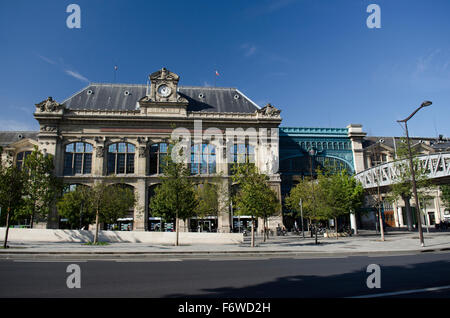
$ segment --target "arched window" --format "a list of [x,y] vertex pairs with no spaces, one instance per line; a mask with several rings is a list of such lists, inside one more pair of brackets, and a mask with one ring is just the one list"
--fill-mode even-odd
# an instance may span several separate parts
[[305,142],[301,142],[301,148],[304,149],[305,149]]
[[91,144],[80,142],[72,143],[66,145],[65,149],[64,160],[64,175],[87,174],[91,174],[92,162],[92,155],[93,147]]
[[149,175],[150,174],[154,174],[163,173],[163,168],[166,163],[166,159],[165,159],[168,154],[168,144],[166,143],[159,143],[151,145],[150,150]]
[[333,143],[332,142],[328,142],[328,149],[333,149]]
[[216,154],[215,147],[210,144],[194,144],[191,148],[191,164],[190,162],[191,170],[191,174],[216,174]]
[[30,151],[25,151],[17,154],[16,159],[16,165],[18,169],[22,169],[22,168],[24,164],[25,159],[33,152]]
[[326,150],[327,148],[327,142],[323,142],[323,149]]
[[109,145],[108,149],[107,166],[107,174],[134,174],[135,145],[128,143],[116,143]]

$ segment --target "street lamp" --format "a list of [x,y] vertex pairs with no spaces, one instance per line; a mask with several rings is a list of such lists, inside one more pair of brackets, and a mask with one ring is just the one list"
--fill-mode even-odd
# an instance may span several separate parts
[[430,101],[424,101],[410,116],[403,120],[398,120],[397,122],[401,123],[402,121],[405,125],[406,134],[409,156],[410,167],[412,179],[413,191],[415,199],[416,207],[416,216],[418,224],[419,237],[421,244],[422,247],[424,247],[424,240],[421,221],[420,217],[419,202],[417,192],[415,176],[415,172],[413,166],[412,154],[411,149],[408,130],[407,123],[407,121],[413,117],[421,108],[426,107],[431,105],[433,103]]
[[[314,213],[315,211],[316,213],[315,196],[314,189],[313,170],[313,161],[312,159],[317,153],[316,149],[313,147],[307,152],[309,153],[310,163],[310,173],[312,185],[313,206]],[[317,221],[316,219],[315,230],[315,244],[319,243],[318,242],[317,237]]]

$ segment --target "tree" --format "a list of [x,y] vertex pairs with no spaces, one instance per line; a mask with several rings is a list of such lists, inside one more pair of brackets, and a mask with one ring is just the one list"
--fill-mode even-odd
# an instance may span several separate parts
[[6,225],[4,243],[3,247],[7,249],[7,244],[10,222],[11,218],[16,210],[23,204],[24,185],[26,179],[24,173],[14,165],[10,163],[4,163],[0,162],[0,206],[2,209],[6,209]]
[[[413,221],[410,203],[410,200],[413,194],[412,187],[412,181],[411,170],[407,158],[409,158],[409,154],[406,139],[402,137],[402,141],[397,148],[397,157],[394,164],[399,173],[397,182],[391,185],[388,200],[392,202],[397,200],[398,198],[402,198],[405,203],[406,212],[407,218],[408,230],[413,231]],[[419,160],[415,157],[419,154],[416,149],[412,148],[413,163],[413,167],[415,174],[416,184],[418,192],[425,191],[431,188],[431,183],[427,176],[427,173],[424,168],[419,164]],[[417,210],[420,207],[416,207]]]
[[197,186],[196,193],[198,204],[196,211],[197,217],[202,218],[209,216],[214,216],[217,220],[219,212],[219,197],[218,193],[217,186],[207,181],[205,181]]
[[26,181],[24,185],[24,192],[25,192],[23,209],[21,211],[21,216],[30,216],[30,227],[33,228],[35,218],[39,219],[44,218],[49,214],[50,210],[53,206],[56,194],[60,192],[62,187],[60,182],[53,174],[54,167],[52,155],[45,155],[35,146],[33,152],[24,160],[23,170],[26,177]]
[[66,192],[62,197],[57,203],[58,214],[66,219],[71,228],[81,228],[94,222],[95,216],[89,208],[89,195],[90,189],[86,186],[82,185],[78,185],[74,191]]
[[99,182],[89,188],[88,201],[88,213],[95,215],[95,229],[94,244],[98,243],[99,224],[104,222],[107,223],[111,223],[116,222],[118,218],[125,216],[128,212],[131,209],[136,205],[137,199],[133,190],[127,187],[124,187],[119,184],[110,184],[116,180],[113,178],[108,180],[109,185],[105,182]]
[[450,184],[440,185],[441,194],[441,198],[446,208],[450,208]]
[[350,214],[352,210],[355,211],[361,207],[364,201],[364,190],[362,186],[353,176],[349,175],[346,169],[332,174],[330,173],[325,174],[318,172],[318,187],[323,195],[323,199],[330,217],[334,218],[335,223],[336,239],[338,236],[338,218],[341,216]]
[[232,178],[235,183],[239,185],[239,189],[234,198],[234,202],[236,202],[236,214],[241,215],[250,215],[252,223],[251,230],[251,246],[255,247],[254,229],[255,217],[263,218],[264,228],[264,242],[267,235],[266,224],[268,217],[272,216],[279,212],[280,208],[280,204],[276,193],[272,190],[268,184],[269,177],[259,172],[255,165],[250,163],[246,163],[244,164],[238,164],[233,167],[234,173]]
[[[195,215],[195,211],[198,205],[195,186],[190,176],[190,170],[184,162],[177,162],[173,161],[171,156],[175,143],[173,140],[168,148],[168,154],[165,159],[165,163],[163,167],[163,174],[160,178],[162,183],[155,189],[155,194],[150,201],[150,207],[152,215],[161,217],[165,221],[175,219],[176,236],[175,245],[179,246],[179,218],[186,220]],[[183,155],[181,152],[179,155]]]
[[315,243],[318,244],[317,233],[317,223],[323,220],[328,220],[330,213],[329,209],[324,198],[324,194],[321,187],[311,178],[304,178],[294,187],[291,190],[285,201],[287,206],[292,210],[299,212],[300,210],[300,200],[302,203],[304,217],[309,219],[312,224],[314,221],[315,235]]

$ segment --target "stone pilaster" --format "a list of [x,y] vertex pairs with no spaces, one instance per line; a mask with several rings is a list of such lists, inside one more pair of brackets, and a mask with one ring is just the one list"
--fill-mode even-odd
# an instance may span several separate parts
[[364,155],[362,143],[364,138],[366,134],[362,129],[362,125],[358,124],[351,124],[347,126],[348,130],[348,136],[350,139],[352,144],[353,158],[354,163],[355,173],[359,173],[365,169],[364,162]]
[[228,180],[224,179],[221,184],[217,185],[218,189],[219,210],[218,221],[217,231],[221,233],[229,233],[231,230],[231,217],[229,209],[229,200],[228,200],[230,193],[229,189]]
[[147,227],[148,219],[148,199],[147,197],[148,193],[145,179],[139,179],[135,187],[135,192],[137,196],[137,203],[134,210],[134,223],[133,230],[140,231],[145,231]]

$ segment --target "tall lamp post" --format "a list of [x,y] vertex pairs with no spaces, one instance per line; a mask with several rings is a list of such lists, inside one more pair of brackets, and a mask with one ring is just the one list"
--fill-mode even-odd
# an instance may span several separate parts
[[[314,213],[315,211],[316,213],[315,195],[314,190],[313,169],[313,158],[317,153],[317,152],[313,146],[309,151],[310,163],[310,173],[312,185],[313,204]],[[317,221],[316,219],[315,230],[315,244],[318,244],[317,235]]]
[[398,120],[397,122],[406,124],[405,125],[406,134],[409,156],[410,168],[412,179],[413,193],[415,198],[416,210],[416,216],[418,225],[419,237],[422,248],[425,246],[420,215],[419,201],[418,199],[414,168],[413,165],[412,155],[409,136],[407,124],[407,121],[411,119],[421,108],[426,107],[431,105],[433,103],[430,101],[424,101],[410,116],[403,120]]

